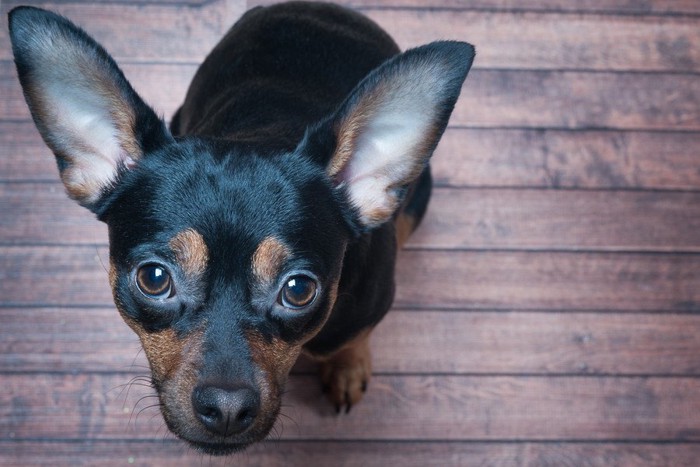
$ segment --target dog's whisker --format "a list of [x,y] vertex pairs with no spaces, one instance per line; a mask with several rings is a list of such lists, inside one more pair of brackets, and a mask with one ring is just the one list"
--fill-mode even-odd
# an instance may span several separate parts
[[138,359],[143,351],[143,347],[139,348],[134,357],[131,364],[131,368],[147,369],[147,370],[151,369],[148,366],[144,365],[136,364],[137,359]]
[[[131,424],[133,418],[134,426],[138,422],[138,418],[140,414],[146,410],[150,409],[154,407],[159,407],[163,404],[159,400],[156,403],[148,405],[142,408],[135,414],[135,412],[138,408],[139,404],[145,401],[152,399],[158,399],[158,396],[154,394],[150,394],[141,397],[134,405],[131,411],[129,420],[129,424]],[[159,412],[156,413],[159,414]]]

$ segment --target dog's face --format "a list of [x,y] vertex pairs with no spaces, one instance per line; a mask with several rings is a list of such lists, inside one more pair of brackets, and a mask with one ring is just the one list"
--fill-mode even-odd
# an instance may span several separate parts
[[110,241],[110,280],[118,310],[143,343],[166,422],[172,432],[208,453],[221,454],[234,451],[265,437],[275,422],[286,378],[304,343],[315,337],[333,310],[348,242],[393,219],[409,184],[421,173],[445,128],[473,58],[472,47],[462,43],[436,43],[399,54],[369,74],[333,113],[310,127],[295,149],[270,153],[254,144],[193,137],[174,138],[156,115],[133,90],[111,57],[89,36],[61,16],[33,8],[17,8],[10,13],[10,31],[19,78],[38,130],[54,153],[68,194],[108,224]]
[[102,215],[110,230],[111,279],[115,301],[124,319],[139,336],[151,366],[153,383],[159,394],[165,419],[173,432],[207,451],[233,450],[266,436],[276,419],[286,378],[304,343],[316,334],[332,310],[349,232],[324,170],[300,152],[270,159],[238,149],[233,145],[214,145],[190,139],[155,152],[123,176],[110,205]]

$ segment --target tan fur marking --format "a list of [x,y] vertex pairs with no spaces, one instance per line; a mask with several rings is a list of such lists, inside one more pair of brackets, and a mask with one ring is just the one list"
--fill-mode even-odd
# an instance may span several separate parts
[[250,331],[245,334],[251,353],[252,358],[259,370],[256,377],[261,393],[262,406],[260,411],[264,414],[263,418],[274,415],[278,407],[280,392],[287,379],[288,374],[301,352],[301,345],[287,343],[275,337],[269,342],[257,332]]
[[[191,396],[198,380],[198,369],[203,358],[202,351],[204,332],[200,329],[179,340],[179,357],[173,359],[169,362],[163,360],[160,366],[170,362],[177,365],[170,368],[170,373],[165,373],[160,398],[164,404],[163,414],[168,420],[191,427],[199,426],[191,407]],[[160,356],[149,357],[154,374],[157,378],[156,362],[160,361]]]
[[175,255],[177,261],[185,273],[194,276],[198,276],[204,273],[209,259],[208,249],[203,238],[199,233],[192,229],[187,229],[180,232],[171,239],[170,243],[170,247]]
[[395,223],[396,235],[398,248],[403,248],[410,236],[416,228],[416,219],[412,216],[403,212],[397,216]]
[[113,291],[115,290],[117,281],[117,271],[113,261],[112,260],[110,256],[110,258],[109,269],[108,274],[110,286]]
[[253,273],[258,281],[265,284],[270,283],[275,280],[281,269],[284,263],[291,255],[289,248],[280,241],[274,237],[266,237],[258,246],[252,258],[252,267]]
[[360,333],[328,358],[321,361],[320,370],[321,379],[330,400],[338,409],[345,407],[347,411],[362,398],[371,377],[371,354],[369,344],[369,339],[372,329],[368,328]]
[[301,345],[288,343],[278,338],[273,338],[269,342],[256,332],[251,331],[247,333],[246,338],[249,344],[253,359],[258,365],[272,376],[279,381],[283,381],[297,358],[301,350]]
[[159,332],[149,333],[132,320],[127,320],[127,324],[136,332],[142,344],[145,353],[149,362],[155,379],[162,382],[178,377],[177,375],[182,373],[183,363],[190,361],[190,365],[201,357],[200,350],[203,334],[200,330],[181,338],[177,336],[174,330],[169,328]]
[[338,137],[336,149],[327,168],[327,174],[332,178],[339,174],[345,167],[350,159],[355,149],[357,139],[380,103],[383,91],[383,87],[379,84],[376,89],[366,95],[353,111],[347,117],[343,119],[335,130]]
[[117,131],[116,135],[122,150],[134,160],[139,159],[143,154],[142,149],[135,136],[136,116],[128,98],[113,78],[100,67],[94,65],[94,59],[91,55],[87,61],[78,56],[76,59],[85,82],[92,83],[94,88],[98,91],[108,104],[109,113],[113,124]]
[[156,333],[141,332],[139,336],[154,373],[160,379],[169,378],[179,367],[182,360],[182,355],[184,344],[182,340],[178,339],[173,329],[167,329]]
[[378,208],[371,211],[367,211],[363,217],[363,222],[368,225],[376,226],[384,222],[391,217],[398,207],[398,201],[394,196],[391,203],[386,209]]

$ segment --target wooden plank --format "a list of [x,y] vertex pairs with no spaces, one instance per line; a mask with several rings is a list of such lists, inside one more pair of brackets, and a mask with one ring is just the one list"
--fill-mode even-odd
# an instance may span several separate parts
[[403,50],[436,40],[447,39],[467,41],[476,45],[477,51],[476,68],[625,70],[650,71],[700,71],[700,49],[691,45],[700,41],[700,22],[697,18],[624,16],[486,12],[478,11],[401,11],[380,8],[363,10],[366,14],[387,30]]
[[18,183],[0,184],[0,209],[5,215],[0,218],[0,243],[5,244],[33,244],[38,243],[61,244],[97,244],[106,245],[108,241],[106,224],[98,221],[92,213],[69,198],[60,182],[53,183]]
[[[469,190],[438,188],[433,192],[430,208],[422,226],[408,242],[411,247],[429,248],[598,250],[615,251],[700,251],[700,193],[618,192],[595,192],[520,190]],[[0,185],[0,209],[7,214],[0,219],[0,237],[3,245],[56,244],[107,244],[107,229],[90,212],[68,199],[60,183],[13,183]]]
[[493,248],[573,250],[582,249],[617,251],[700,251],[700,196],[692,193],[622,192],[596,192],[521,190],[470,190],[436,189],[423,225],[409,241],[410,246],[425,248],[468,248],[472,249]]
[[700,128],[700,82],[695,75],[675,75],[632,73],[603,73],[535,71],[475,70],[469,75],[450,121],[452,126],[592,129],[604,128],[613,129],[660,130],[696,130]]
[[[474,70],[467,80],[450,122],[452,126],[592,129],[596,128],[650,130],[700,130],[700,82],[695,75],[683,74],[605,73],[537,71]],[[124,72],[139,93],[160,112],[170,117],[184,98],[185,92],[196,67],[192,65],[137,64],[124,66]],[[1,61],[0,67],[0,120],[26,120],[30,118],[11,61]]]
[[696,147],[700,147],[700,133],[680,132],[561,131],[551,130],[485,129],[448,128],[431,161],[436,184],[450,186],[543,187],[552,188],[630,188],[657,189],[697,189],[700,185]]
[[[513,312],[395,311],[384,319],[372,334],[373,371],[382,374],[528,374],[557,375],[589,374],[626,375],[700,375],[700,334],[696,332],[700,325],[700,315]],[[123,323],[116,310],[108,308],[0,308],[0,372],[17,371],[37,372],[112,371],[147,374],[147,363],[135,334]],[[316,373],[315,365],[302,359],[295,368],[296,373]]]
[[[378,376],[374,378],[364,399],[348,416],[334,416],[334,410],[325,399],[316,378],[308,376],[293,376],[288,384],[283,411],[294,423],[282,417],[277,428],[281,439],[312,440],[586,440],[619,440],[700,441],[700,420],[696,415],[700,409],[700,379],[694,378],[489,377],[433,376]],[[149,399],[138,402],[151,389],[135,386],[126,395],[122,388],[130,379],[124,375],[79,374],[74,376],[9,374],[3,377],[5,390],[0,393],[0,437],[4,440],[71,439],[134,439],[151,441],[171,438],[164,431],[162,419],[155,408],[147,409],[138,416],[132,413],[150,404]]]
[[[695,14],[700,13],[700,5],[693,0],[646,0],[642,2],[631,2],[627,0],[590,0],[575,2],[564,0],[475,0],[466,3],[462,0],[338,0],[337,3],[360,9],[371,8],[410,8],[463,10],[526,11],[559,12],[569,12],[578,13],[587,12],[660,15],[667,14]],[[248,7],[275,4],[278,0],[247,0]]]
[[78,248],[64,247],[23,247],[6,249],[0,256],[0,263],[3,267],[0,271],[0,296],[3,304],[45,304],[64,305],[91,304],[112,305],[107,273],[109,261],[107,248],[87,247]]
[[[364,7],[363,11],[391,34],[403,50],[438,39],[455,39],[468,41],[477,45],[478,58],[475,64],[476,68],[633,70],[644,71],[700,71],[700,49],[691,45],[700,42],[699,18],[678,16],[659,16],[538,13],[450,9],[442,10],[394,9],[379,4],[378,8]],[[163,4],[64,3],[40,2],[39,5],[63,14],[82,25],[121,62],[158,62],[199,63],[213,47],[245,9],[243,0],[231,2],[213,2],[204,7],[179,3]],[[0,50],[0,60],[11,59],[9,48]],[[0,27],[0,41],[8,41],[5,24]],[[7,9],[21,2],[10,1],[2,10],[2,23]]]
[[78,370],[83,371],[106,371],[129,372],[140,374],[148,373],[147,361],[141,350],[141,346],[135,333],[123,321],[115,308],[0,308],[0,320],[3,324],[0,334],[0,371],[39,371],[50,372],[59,371],[70,372]]
[[626,466],[649,467],[654,466],[695,467],[700,453],[700,445],[689,443],[655,444],[647,443],[578,443],[487,442],[371,442],[312,442],[272,440],[250,447],[243,453],[221,458],[205,457],[177,441],[134,442],[125,441],[109,442],[92,441],[78,442],[13,442],[2,445],[0,460],[4,466],[26,467],[28,458],[38,465],[64,466],[69,465],[109,466],[127,464],[137,466],[166,465],[172,467],[189,467],[193,465],[228,466],[235,462],[243,462],[247,465],[274,466],[290,465],[301,466],[380,467],[401,465],[406,467],[490,465],[525,467],[584,465],[592,467],[613,467]]
[[[226,0],[209,2],[205,5],[182,2],[132,2],[128,3],[40,0],[33,1],[31,5],[51,10],[65,16],[83,28],[100,43],[120,62],[131,61],[200,63],[235,21],[246,11],[245,0]],[[0,7],[0,42],[9,44],[7,12],[16,6],[27,3],[21,0],[5,0]],[[12,60],[11,48],[3,47],[0,51],[0,60]]]
[[700,309],[700,255],[560,253],[417,251],[408,250],[399,255],[397,270],[397,290],[395,306],[424,308],[435,307],[478,309],[545,309],[630,310],[659,310],[696,311]]
[[697,334],[700,317],[691,315],[554,313],[520,312],[501,313],[493,312],[394,312],[387,316],[374,331],[371,338],[375,372],[384,373],[534,374],[550,375],[559,374],[674,374],[695,375],[700,372],[699,352],[700,338]]
[[[463,309],[528,310],[534,309],[549,310],[575,309],[610,311],[700,311],[700,255],[688,254],[599,253],[491,251],[441,251],[407,250],[400,254],[397,266],[397,293],[395,303],[397,308],[433,309],[438,308]],[[112,298],[107,279],[108,254],[105,248],[85,247],[0,247],[0,295],[4,304],[31,305],[111,305]]]
[[[561,131],[553,130],[483,129],[453,128],[446,130],[431,162],[436,186],[583,188],[611,188],[678,189],[687,190],[700,188],[700,172],[698,168],[696,147],[700,147],[700,133],[680,132]],[[0,180],[27,180],[58,181],[58,174],[53,156],[44,144],[31,121],[8,122],[0,120]]]

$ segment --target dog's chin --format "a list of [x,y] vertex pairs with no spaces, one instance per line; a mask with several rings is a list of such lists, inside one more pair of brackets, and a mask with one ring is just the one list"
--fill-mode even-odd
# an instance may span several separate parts
[[213,456],[225,456],[240,452],[244,450],[254,442],[242,443],[235,443],[213,442],[211,443],[205,442],[187,441],[189,445],[201,453]]
[[174,424],[172,418],[166,415],[165,418],[166,424],[172,433],[196,450],[202,453],[213,456],[223,456],[236,453],[244,450],[248,447],[257,442],[264,440],[271,430],[277,417],[275,416],[267,418],[263,420],[259,420],[257,424],[242,434],[229,437],[224,437],[208,434],[202,427],[197,424],[184,425],[182,424]]
[[267,436],[269,430],[258,430],[238,436],[227,438],[212,436],[207,440],[207,436],[201,433],[192,437],[186,436],[171,430],[174,434],[193,448],[198,451],[205,454],[215,456],[223,456],[236,453],[244,450],[248,447],[257,442],[264,440]]

